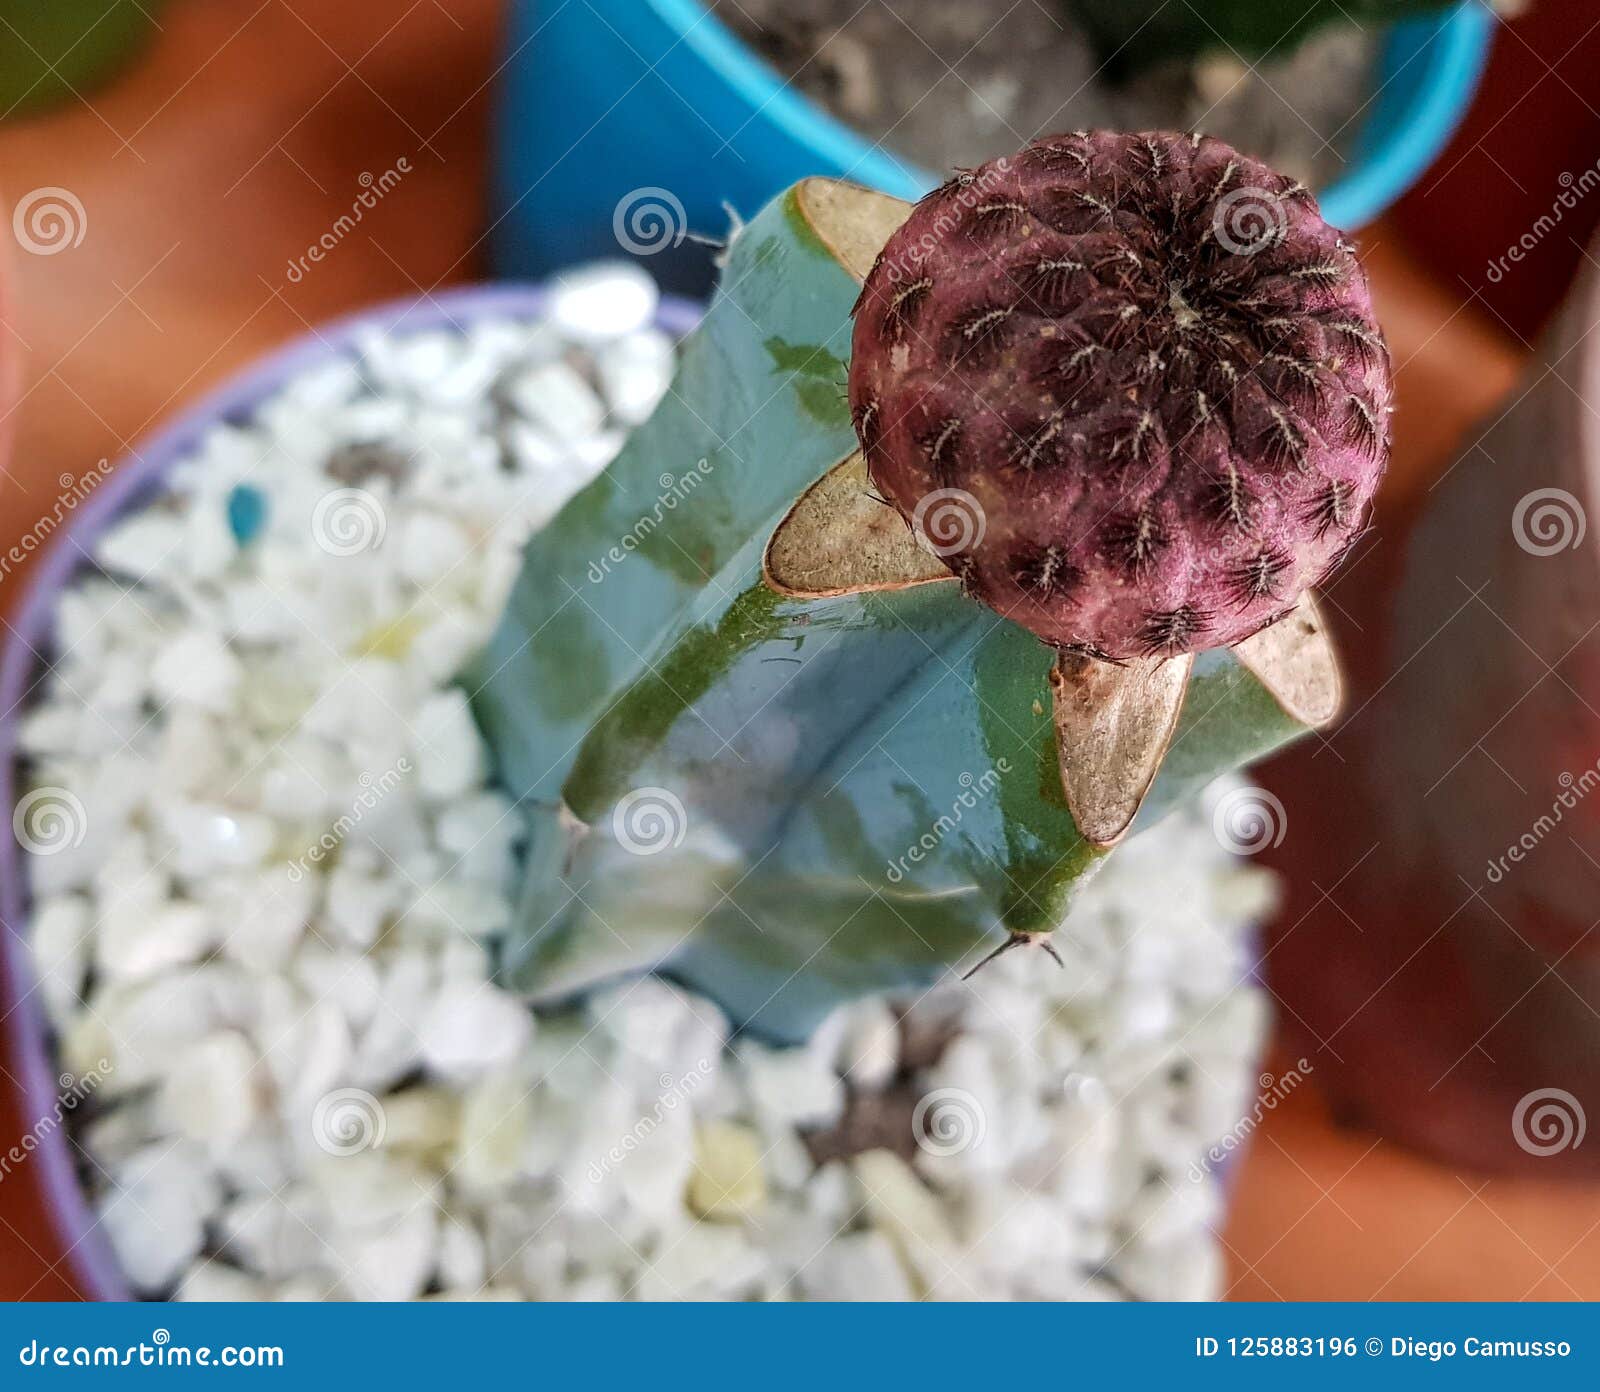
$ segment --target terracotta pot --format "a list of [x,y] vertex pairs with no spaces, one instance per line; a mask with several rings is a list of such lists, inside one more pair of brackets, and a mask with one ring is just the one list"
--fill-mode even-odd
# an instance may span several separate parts
[[[22,369],[22,338],[14,329],[17,312],[14,286],[15,278],[13,245],[9,237],[0,236],[0,476],[7,470],[15,431],[15,417],[21,389]],[[9,202],[0,189],[0,207],[10,207]]]
[[1318,1076],[1345,1110],[1387,1134],[1481,1169],[1600,1174],[1600,1145],[1580,1143],[1591,1119],[1600,1124],[1600,646],[1600,338],[1600,280],[1592,257],[1508,407],[1432,487],[1404,550],[1384,537],[1339,603],[1362,618],[1362,632],[1341,635],[1355,657],[1357,702],[1328,759],[1294,789],[1295,828],[1305,843],[1301,911],[1277,925],[1270,954],[1272,977],[1291,1024],[1318,1052]]

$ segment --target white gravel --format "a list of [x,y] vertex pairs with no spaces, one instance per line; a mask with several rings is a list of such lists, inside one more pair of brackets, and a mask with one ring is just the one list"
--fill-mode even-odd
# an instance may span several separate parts
[[[130,1284],[142,1295],[188,1298],[1206,1298],[1218,1294],[1220,1183],[1200,1161],[1246,1107],[1265,1016],[1262,994],[1243,981],[1250,922],[1266,908],[1271,882],[1221,849],[1204,816],[1176,817],[1127,846],[1086,893],[1059,939],[1067,971],[1021,951],[903,1008],[872,999],[838,1011],[804,1050],[733,1041],[716,1007],[653,978],[613,988],[575,1014],[536,1016],[491,982],[492,947],[509,920],[519,832],[452,677],[491,630],[526,539],[609,458],[666,387],[671,347],[649,324],[655,291],[632,270],[577,273],[558,294],[551,320],[381,337],[293,382],[246,425],[217,426],[152,507],[117,524],[58,607],[60,657],[23,729],[36,814],[18,831],[31,846],[32,944],[62,1069],[92,1093],[73,1113],[87,1187]],[[877,1111],[876,1149],[815,1164],[804,1136]],[[265,506],[260,533],[241,543],[227,518]]]

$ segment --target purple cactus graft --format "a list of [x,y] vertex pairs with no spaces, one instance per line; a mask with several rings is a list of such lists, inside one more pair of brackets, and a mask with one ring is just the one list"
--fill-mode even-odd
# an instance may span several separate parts
[[1116,660],[1238,643],[1285,613],[1338,562],[1358,533],[1390,451],[1391,369],[1362,266],[1304,187],[1210,136],[1098,133],[1062,134],[953,179],[924,198],[884,248],[857,301],[849,384],[852,413],[873,484],[942,556],[974,596],[1054,645]]

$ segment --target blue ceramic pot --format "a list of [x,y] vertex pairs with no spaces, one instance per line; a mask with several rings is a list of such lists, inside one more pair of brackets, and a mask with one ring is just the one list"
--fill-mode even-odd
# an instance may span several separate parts
[[[874,146],[798,93],[694,0],[610,0],[603,6],[542,0],[513,0],[508,62],[500,77],[497,147],[493,172],[493,242],[499,275],[537,276],[579,260],[625,251],[651,257],[653,275],[680,290],[705,291],[712,276],[706,250],[687,239],[688,230],[717,236],[728,225],[724,202],[746,216],[799,177],[837,175],[913,200],[937,182],[935,175]],[[1443,146],[1468,104],[1485,58],[1494,20],[1480,3],[1467,3],[1441,15],[1395,26],[1382,53],[1378,83],[1346,174],[1320,195],[1325,216],[1350,230],[1370,221],[1407,189]]]

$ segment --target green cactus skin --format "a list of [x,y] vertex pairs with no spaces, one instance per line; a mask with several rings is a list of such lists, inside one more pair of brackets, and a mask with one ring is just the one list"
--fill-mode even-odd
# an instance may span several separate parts
[[[467,684],[506,785],[530,813],[531,837],[524,891],[501,974],[537,999],[563,998],[614,976],[657,968],[718,1001],[734,1021],[774,1040],[799,1041],[842,999],[925,984],[995,945],[1000,932],[1049,933],[1108,853],[1077,833],[1062,790],[1049,676],[1055,653],[948,582],[820,598],[783,597],[762,582],[762,549],[796,497],[856,444],[843,388],[857,281],[821,243],[791,188],[738,236],[706,320],[684,344],[673,389],[616,460],[532,541],[500,627]],[[1226,649],[1199,654],[1176,738],[1135,827],[1147,826],[1221,773],[1263,756],[1305,730]],[[665,842],[640,855],[626,845],[630,794],[663,803],[659,789],[678,801]]]
[[1331,23],[1341,22],[1370,27],[1451,8],[1453,0],[1313,0],[1308,6],[1279,0],[1206,0],[1202,5],[1170,0],[1065,0],[1066,7],[1083,25],[1114,74],[1126,74],[1165,59],[1190,58],[1208,51],[1231,52],[1250,62],[1272,53],[1287,54],[1309,35]]

